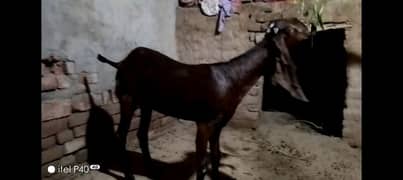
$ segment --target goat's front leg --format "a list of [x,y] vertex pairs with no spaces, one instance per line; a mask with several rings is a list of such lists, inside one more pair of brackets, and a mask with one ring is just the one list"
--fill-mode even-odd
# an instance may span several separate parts
[[120,113],[121,111],[120,123],[117,132],[119,139],[123,145],[124,149],[126,146],[127,140],[127,136],[129,128],[131,123],[132,117],[134,113],[135,108],[136,108],[134,103],[133,100],[132,96],[126,95],[124,95],[119,98],[120,104]]
[[206,156],[207,144],[209,137],[211,134],[211,127],[209,127],[207,123],[197,123],[197,127],[196,144],[196,158],[197,176],[197,180],[203,180],[204,175],[203,170],[206,164]]
[[219,140],[222,129],[222,127],[216,127],[213,132],[210,138],[209,137],[210,149],[211,156],[212,170],[212,179],[215,180],[219,179],[219,168],[221,156],[221,153],[219,145]]
[[137,131],[137,135],[142,153],[144,158],[144,162],[146,166],[147,170],[152,170],[152,161],[149,150],[148,143],[148,132],[151,119],[152,111],[152,109],[145,108],[141,108],[141,118],[138,133]]

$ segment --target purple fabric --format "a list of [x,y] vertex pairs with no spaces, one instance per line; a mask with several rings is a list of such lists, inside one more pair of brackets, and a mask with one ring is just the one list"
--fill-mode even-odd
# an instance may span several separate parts
[[231,0],[220,0],[219,5],[220,9],[219,14],[218,27],[217,31],[220,33],[224,31],[224,25],[227,17],[230,17],[232,14],[231,10],[232,6]]

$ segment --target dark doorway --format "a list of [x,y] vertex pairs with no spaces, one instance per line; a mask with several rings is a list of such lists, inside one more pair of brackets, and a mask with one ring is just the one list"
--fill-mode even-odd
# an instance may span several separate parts
[[312,40],[308,40],[304,42],[296,48],[290,51],[298,67],[298,74],[301,85],[306,95],[310,102],[306,103],[298,100],[290,96],[287,91],[279,87],[273,86],[270,79],[265,79],[263,90],[263,101],[262,110],[267,111],[278,111],[290,113],[299,119],[308,120],[323,127],[323,134],[341,137],[343,126],[343,109],[346,107],[345,102],[347,83],[347,53],[344,46],[345,36],[345,29],[330,29],[332,30],[320,31],[314,36]]

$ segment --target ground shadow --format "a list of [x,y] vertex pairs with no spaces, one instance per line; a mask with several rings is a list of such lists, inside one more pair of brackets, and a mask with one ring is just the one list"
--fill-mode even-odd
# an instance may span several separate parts
[[[152,161],[154,167],[151,175],[147,173],[143,162],[143,158],[142,154],[134,151],[129,151],[129,157],[131,162],[133,162],[132,167],[133,174],[138,175],[145,176],[151,179],[166,180],[188,180],[196,172],[196,168],[194,163],[196,156],[194,152],[187,153],[185,158],[181,161],[169,163],[157,160]],[[106,165],[106,168],[112,170],[121,172],[124,170],[121,164],[115,162]],[[222,172],[220,172],[220,180],[234,180],[236,179]],[[112,176],[117,179],[123,179],[123,177],[107,171],[102,171],[105,173]],[[210,175],[210,168],[205,175]]]

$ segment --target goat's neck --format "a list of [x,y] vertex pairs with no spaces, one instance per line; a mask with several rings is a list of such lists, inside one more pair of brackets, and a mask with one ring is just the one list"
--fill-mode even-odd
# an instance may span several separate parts
[[230,81],[234,88],[240,89],[239,96],[245,95],[249,90],[257,81],[263,74],[265,65],[268,62],[265,62],[269,55],[265,43],[262,41],[252,48],[245,53],[240,55],[221,65],[220,69],[225,73],[226,78]]

